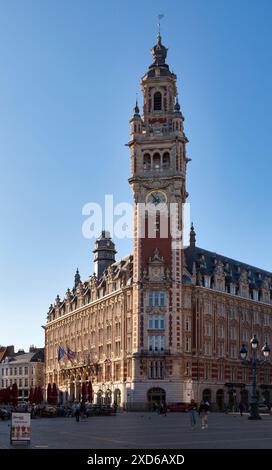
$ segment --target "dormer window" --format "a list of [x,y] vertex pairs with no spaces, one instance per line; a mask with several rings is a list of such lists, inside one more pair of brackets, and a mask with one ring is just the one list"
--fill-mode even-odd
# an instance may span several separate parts
[[156,92],[154,95],[153,100],[153,107],[154,111],[158,111],[162,110],[162,96],[160,92]]

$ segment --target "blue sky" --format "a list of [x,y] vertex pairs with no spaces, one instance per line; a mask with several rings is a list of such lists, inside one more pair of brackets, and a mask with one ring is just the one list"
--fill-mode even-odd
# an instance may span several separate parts
[[[185,119],[185,129],[189,140],[188,155],[193,159],[189,166],[187,185],[198,245],[268,270],[272,270],[271,236],[272,232],[271,209],[272,194],[271,179],[272,40],[271,35],[272,3],[268,0],[206,0],[138,1],[134,4],[122,0],[96,2],[89,0],[1,0],[0,33],[0,191],[1,230],[0,235],[0,343],[28,348],[30,344],[43,345],[43,329],[49,305],[58,293],[62,298],[68,286],[72,288],[74,273],[78,266],[83,279],[93,272],[92,258],[93,241],[84,239],[80,230],[83,222],[82,207],[89,200],[103,203],[104,193],[113,194],[115,202],[132,201],[132,194],[127,181],[129,174],[129,153],[125,144],[129,138],[129,120],[137,91],[141,104],[140,79],[152,61],[149,50],[155,43],[157,14],[164,13],[162,24],[163,43],[168,47],[168,63],[177,75],[180,101]],[[131,252],[131,242],[117,242],[118,258]]]

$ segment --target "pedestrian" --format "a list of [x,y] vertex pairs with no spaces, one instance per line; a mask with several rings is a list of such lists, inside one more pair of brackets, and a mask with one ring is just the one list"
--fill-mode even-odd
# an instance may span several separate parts
[[80,408],[80,412],[81,416],[82,419],[86,417],[86,408],[85,401],[83,400],[81,400]]
[[80,414],[80,403],[76,403],[75,410],[76,423],[77,422],[79,422]]
[[196,414],[197,406],[196,402],[192,399],[189,406],[188,411],[189,412],[191,428],[194,429],[196,425]]
[[244,406],[242,402],[240,400],[239,406],[240,416],[242,417],[243,416]]
[[208,428],[208,416],[210,405],[208,401],[205,402],[202,400],[199,407],[199,415],[201,419],[201,423],[202,429]]
[[118,407],[118,405],[116,401],[115,400],[113,404],[114,414],[116,414]]
[[163,403],[163,407],[162,411],[165,417],[166,415],[167,417],[167,405],[165,401]]

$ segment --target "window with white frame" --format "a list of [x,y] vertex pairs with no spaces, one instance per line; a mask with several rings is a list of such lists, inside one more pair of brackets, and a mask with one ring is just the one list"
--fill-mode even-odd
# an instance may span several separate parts
[[165,336],[161,335],[149,335],[148,338],[148,347],[149,351],[160,352],[160,351],[164,351],[165,347]]
[[223,323],[219,323],[217,326],[217,334],[218,338],[223,338],[224,336],[224,327]]
[[148,375],[149,379],[164,379],[165,365],[164,361],[150,361],[149,364],[148,371]]
[[229,330],[229,336],[230,340],[236,340],[237,338],[237,331],[236,327],[232,326],[231,326]]
[[209,355],[210,357],[211,353],[211,342],[208,340],[206,340],[204,344],[204,349],[205,355]]
[[155,290],[153,291],[149,291],[148,294],[148,306],[150,307],[154,307],[158,306],[163,307],[165,306],[166,299],[165,292]]
[[235,284],[230,284],[230,294],[232,295],[236,295],[236,288]]
[[224,342],[220,341],[222,342],[218,342],[217,345],[217,352],[219,357],[223,357],[225,352],[224,349]]
[[230,347],[230,354],[231,358],[236,359],[237,357],[237,348],[236,344],[231,344]]
[[219,381],[223,381],[224,379],[224,364],[220,363],[219,362],[218,371],[218,379]]
[[120,356],[121,352],[121,343],[120,341],[116,341],[115,344],[115,352],[116,356]]
[[236,308],[232,306],[230,306],[229,309],[229,318],[231,319],[235,319],[236,317]]
[[253,292],[253,300],[258,301],[259,299],[259,294],[258,290],[254,289]]
[[244,308],[242,311],[242,321],[248,321],[248,314],[247,309]]
[[204,325],[204,332],[205,336],[209,336],[210,338],[212,330],[212,326],[210,321],[206,321]]
[[248,329],[244,328],[246,329],[242,329],[242,341],[247,342],[249,338],[249,333]]
[[259,324],[259,313],[258,311],[254,311],[253,314],[253,320],[254,324]]
[[191,316],[186,316],[185,321],[185,331],[191,331]]
[[186,336],[185,341],[185,351],[187,352],[191,352],[191,338],[190,336]]
[[149,315],[148,318],[148,328],[151,329],[164,329],[165,327],[165,316],[163,315]]

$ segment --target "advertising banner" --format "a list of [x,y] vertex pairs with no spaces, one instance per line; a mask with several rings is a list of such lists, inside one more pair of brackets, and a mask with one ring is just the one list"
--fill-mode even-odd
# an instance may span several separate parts
[[30,441],[31,430],[30,419],[30,413],[18,413],[14,412],[12,413],[11,422],[11,434],[10,438],[12,444],[13,441]]

